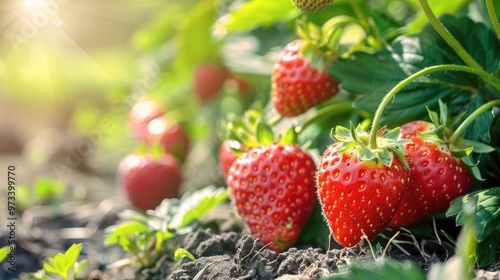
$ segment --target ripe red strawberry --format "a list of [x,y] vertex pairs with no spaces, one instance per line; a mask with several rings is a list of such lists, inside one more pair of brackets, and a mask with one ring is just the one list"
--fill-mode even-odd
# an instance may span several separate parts
[[198,98],[202,103],[206,103],[216,97],[221,91],[223,87],[225,82],[229,77],[229,73],[227,69],[223,66],[210,63],[203,63],[198,65],[194,72],[193,81],[193,88],[194,92]]
[[233,149],[241,150],[243,151],[244,149],[240,142],[233,140],[225,140],[221,145],[219,149],[218,156],[221,170],[224,180],[226,180],[229,170],[232,164],[238,157],[232,150]]
[[322,9],[334,1],[332,0],[292,0],[293,4],[299,9],[304,12],[314,12],[318,11]]
[[300,115],[315,106],[324,102],[334,96],[338,91],[339,83],[331,77],[322,69],[313,68],[311,64],[302,54],[301,47],[305,42],[302,40],[296,40],[287,45],[280,54],[272,73],[272,102],[277,111],[284,117],[290,117]]
[[327,148],[323,155],[319,168],[317,180],[319,189],[318,193],[325,217],[335,238],[339,244],[348,247],[354,246],[361,240],[362,230],[370,240],[388,226],[405,192],[410,175],[398,158],[394,158],[390,167],[374,160],[364,161],[357,159],[360,155],[356,146],[347,152],[340,152],[341,143],[335,143]]
[[365,234],[369,241],[388,226],[406,191],[410,178],[409,169],[405,160],[402,145],[410,141],[398,139],[400,129],[395,129],[384,135],[385,128],[378,131],[372,130],[370,135],[359,126],[355,129],[352,123],[350,129],[338,126],[332,136],[337,142],[328,147],[324,152],[318,168],[317,179],[319,201],[325,218],[336,241],[343,246],[350,247],[357,245]]
[[144,140],[147,134],[147,128],[150,121],[163,115],[164,113],[160,106],[155,101],[148,99],[142,99],[135,103],[130,112],[127,119],[127,123],[132,132],[133,136],[141,140]]
[[144,139],[147,144],[151,144],[160,143],[163,148],[165,153],[171,154],[175,156],[179,162],[183,162],[187,155],[189,150],[190,142],[190,138],[181,126],[177,123],[169,123],[166,118],[160,117],[150,121],[147,128],[147,134]]
[[164,154],[160,158],[156,158],[149,154],[140,155],[136,154],[130,154],[121,160],[118,171],[118,183],[121,191],[128,201],[135,207],[143,211],[154,208],[160,204],[163,199],[177,197],[181,181],[181,172],[174,157],[168,154]]
[[232,200],[239,214],[250,229],[251,233],[263,243],[268,244],[270,248],[278,252],[283,251],[296,241],[303,227],[310,215],[316,203],[316,189],[314,179],[316,168],[313,158],[296,145],[271,144],[266,146],[252,148],[241,156],[232,164],[227,178]]
[[455,157],[450,153],[448,144],[426,139],[416,132],[434,131],[436,127],[433,123],[422,121],[414,121],[401,126],[401,137],[412,141],[412,143],[405,144],[404,147],[407,152],[406,157],[411,169],[411,181],[408,188],[408,192],[404,196],[400,206],[390,224],[393,227],[409,226],[424,217],[446,210],[449,206],[452,200],[459,196],[469,192],[473,181],[473,177],[468,168],[461,160]]

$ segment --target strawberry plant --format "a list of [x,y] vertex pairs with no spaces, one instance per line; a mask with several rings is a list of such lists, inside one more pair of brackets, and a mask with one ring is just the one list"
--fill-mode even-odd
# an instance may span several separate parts
[[56,275],[66,280],[73,279],[77,279],[77,274],[87,265],[87,261],[85,260],[78,262],[78,258],[82,249],[82,244],[74,244],[64,253],[59,253],[53,257],[49,257],[43,264],[43,269],[35,273],[29,274],[29,279],[33,279],[44,280],[53,279],[53,277],[49,277],[49,275]]
[[228,193],[224,188],[206,187],[205,189],[185,193],[180,199],[175,198],[165,199],[157,206],[155,210],[149,210],[144,213],[132,210],[125,210],[118,215],[123,221],[115,225],[107,228],[106,233],[105,246],[119,245],[124,251],[134,254],[134,258],[124,259],[114,264],[113,266],[120,266],[131,263],[135,264],[141,267],[148,267],[154,264],[157,259],[164,253],[173,253],[177,237],[187,234],[195,230],[200,226],[199,219],[212,209],[227,199]]

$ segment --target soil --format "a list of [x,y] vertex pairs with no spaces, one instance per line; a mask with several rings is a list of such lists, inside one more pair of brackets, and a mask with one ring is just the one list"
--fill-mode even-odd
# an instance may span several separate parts
[[[113,178],[99,179],[95,176],[74,171],[68,183],[73,194],[82,192],[78,186],[86,185],[84,195],[79,195],[79,200],[67,201],[57,205],[35,205],[28,208],[20,214],[16,230],[16,273],[8,271],[8,264],[4,262],[0,270],[0,279],[28,279],[28,274],[39,270],[45,259],[65,250],[74,243],[83,243],[81,259],[86,259],[88,264],[78,279],[110,280],[139,279],[215,279],[219,280],[232,279],[319,279],[324,276],[345,270],[349,261],[373,261],[371,253],[355,249],[343,249],[332,241],[329,250],[324,250],[314,244],[300,244],[278,255],[250,236],[227,203],[215,209],[204,219],[202,229],[179,238],[174,246],[186,249],[196,257],[195,261],[185,258],[179,261],[174,260],[172,251],[163,255],[153,267],[139,269],[131,265],[110,269],[110,265],[130,256],[117,247],[107,247],[103,245],[105,228],[118,222],[117,213],[123,210],[125,205],[115,193]],[[411,250],[412,245],[407,248],[409,255],[392,245],[387,249],[386,257],[400,261],[411,260],[426,274],[433,263],[445,261],[453,255],[453,245],[427,240],[426,244],[421,246],[421,250]],[[500,267],[496,265],[485,270],[479,270],[476,279],[487,280],[500,279]],[[3,227],[0,233],[0,247],[7,245],[8,232]],[[30,170],[17,161],[18,170]],[[376,255],[380,257],[382,249],[377,249]]]

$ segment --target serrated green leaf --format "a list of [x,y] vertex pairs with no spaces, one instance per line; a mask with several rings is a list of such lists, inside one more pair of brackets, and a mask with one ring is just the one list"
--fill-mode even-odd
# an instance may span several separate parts
[[197,191],[185,193],[181,199],[181,203],[179,208],[175,215],[170,222],[169,227],[175,229],[180,229],[187,225],[193,221],[202,217],[213,208],[223,202],[229,197],[229,193],[227,189],[222,187],[221,188],[217,188],[210,186]]
[[[461,60],[429,24],[418,34],[403,36],[396,39],[391,48],[373,54],[361,53],[355,53],[348,59],[342,59],[329,68],[329,73],[334,77],[342,81],[342,87],[350,92],[361,94],[360,98],[353,103],[355,107],[371,112],[375,112],[386,93],[402,80],[414,73],[430,66],[442,64],[464,64]],[[393,127],[418,119],[427,119],[426,107],[432,110],[438,110],[440,99],[447,103],[452,117],[456,116],[466,111],[470,113],[484,103],[487,89],[483,81],[475,75],[459,72],[437,72],[414,82],[402,89],[385,109],[381,122]],[[457,18],[450,16],[445,16],[440,19],[453,35],[487,72],[493,73],[498,70],[500,59],[500,41],[492,31],[482,24],[476,23],[467,18]],[[488,125],[492,120],[480,119],[469,127],[464,137],[468,139],[488,142],[489,133]],[[487,61],[486,57],[491,57],[492,61]]]
[[292,19],[300,14],[300,13],[289,0],[276,0],[272,1],[262,0],[251,0],[234,9],[228,14],[220,19],[218,23],[221,27],[230,32],[236,32],[247,31],[262,26],[269,26],[275,23],[287,21]]
[[409,261],[400,262],[385,258],[382,258],[375,261],[366,262],[362,263],[356,262],[349,267],[349,271],[324,278],[326,280],[339,280],[343,279],[356,280],[364,280],[368,279],[373,280],[425,280],[426,278],[420,269],[413,262]]
[[274,143],[274,134],[272,130],[268,125],[263,122],[259,122],[257,125],[256,133],[257,135],[257,139],[260,145],[266,146]]
[[476,200],[476,205],[474,215],[475,220],[474,221],[475,237],[478,242],[482,241],[489,235],[498,230],[498,224],[500,224],[500,187],[497,187],[489,189],[477,191],[453,200],[449,208],[446,212],[447,217],[456,216],[456,221],[458,225],[462,225],[467,221],[467,217],[463,213],[463,205],[472,199]]
[[63,254],[59,253],[52,258],[48,257],[44,263],[43,262],[43,267],[46,272],[55,274],[60,276],[64,278],[64,279],[68,279],[69,275],[69,271],[73,268],[78,259],[82,248],[82,244],[74,244]]

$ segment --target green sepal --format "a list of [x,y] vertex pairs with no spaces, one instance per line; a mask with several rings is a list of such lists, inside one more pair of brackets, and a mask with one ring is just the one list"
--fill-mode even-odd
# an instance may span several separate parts
[[342,126],[336,126],[332,131],[331,136],[332,134],[332,138],[340,142],[346,142],[354,140],[352,138],[351,131],[348,129]]
[[373,160],[376,158],[376,154],[369,149],[365,147],[358,149],[358,158],[363,161],[366,161]]
[[450,152],[454,157],[458,158],[462,158],[471,154],[473,150],[473,147],[469,147],[462,149],[451,147],[450,148]]
[[256,132],[257,136],[257,140],[261,145],[265,146],[270,145],[274,143],[274,135],[272,129],[266,124],[261,121],[259,123],[258,121]]
[[287,130],[281,138],[279,142],[280,143],[284,145],[298,144],[298,136],[294,126],[292,126]]

